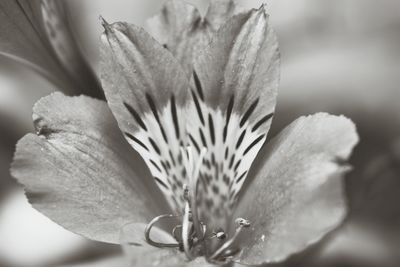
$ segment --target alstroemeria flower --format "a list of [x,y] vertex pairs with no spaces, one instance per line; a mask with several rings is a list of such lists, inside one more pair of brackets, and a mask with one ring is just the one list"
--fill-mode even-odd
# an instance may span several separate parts
[[147,266],[186,266],[188,260],[203,267],[204,261],[214,264],[228,264],[235,260],[245,265],[279,261],[317,241],[341,222],[345,214],[345,205],[342,193],[341,177],[348,167],[341,164],[348,158],[358,139],[353,123],[344,117],[321,114],[299,118],[263,147],[274,113],[279,76],[279,55],[276,37],[268,23],[268,17],[264,6],[259,9],[241,13],[228,20],[212,37],[212,42],[194,58],[191,80],[187,80],[187,73],[173,55],[141,28],[125,23],[110,24],[103,22],[101,78],[110,111],[104,102],[85,97],[70,97],[54,94],[39,101],[34,108],[34,120],[38,135],[28,134],[18,144],[12,173],[26,188],[28,197],[35,208],[66,228],[94,240],[123,244],[134,265]]
[[80,50],[68,21],[68,15],[63,1],[43,0],[2,0],[0,4],[0,54],[18,61],[28,66],[36,71],[58,87],[61,90],[69,94],[84,94],[100,98],[104,97],[99,83],[91,68],[86,61]]

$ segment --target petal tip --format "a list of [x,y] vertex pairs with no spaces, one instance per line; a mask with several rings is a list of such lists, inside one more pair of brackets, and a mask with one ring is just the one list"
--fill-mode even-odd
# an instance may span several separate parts
[[104,18],[104,17],[100,15],[99,18],[101,25],[102,25],[106,32],[110,30],[111,29],[110,25],[111,26]]

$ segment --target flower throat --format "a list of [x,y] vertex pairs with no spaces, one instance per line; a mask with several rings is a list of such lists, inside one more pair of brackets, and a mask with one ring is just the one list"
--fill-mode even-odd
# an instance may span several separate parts
[[[185,148],[181,148],[181,152],[183,156],[183,163],[188,175],[188,184],[184,185],[184,196],[185,203],[182,214],[178,215],[171,214],[161,215],[154,218],[147,226],[145,230],[145,236],[147,243],[155,247],[166,248],[177,248],[184,253],[189,261],[193,260],[198,257],[204,256],[209,263],[216,264],[224,264],[230,262],[240,252],[240,248],[234,246],[234,243],[243,229],[250,226],[250,222],[242,218],[235,219],[236,228],[235,232],[231,238],[228,238],[228,234],[222,229],[213,230],[210,234],[207,230],[207,225],[200,221],[198,214],[197,199],[197,189],[199,178],[200,169],[207,150],[206,148],[201,149],[200,155],[195,162],[192,151],[190,146]],[[150,238],[150,233],[153,226],[162,219],[173,219],[181,217],[182,223],[175,226],[172,230],[172,235],[177,242],[175,243],[160,243],[155,241]]]

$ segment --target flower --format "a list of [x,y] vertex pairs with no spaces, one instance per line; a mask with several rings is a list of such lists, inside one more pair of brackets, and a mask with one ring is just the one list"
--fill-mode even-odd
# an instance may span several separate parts
[[[200,51],[191,51],[178,59],[141,28],[125,23],[109,24],[103,20],[101,79],[108,103],[86,97],[67,97],[57,93],[42,99],[35,105],[33,118],[38,134],[28,134],[18,144],[11,173],[26,187],[27,196],[34,207],[65,228],[92,239],[112,243],[122,243],[133,264],[144,266],[185,266],[188,259],[202,267],[205,260],[212,264],[223,264],[235,261],[245,264],[258,264],[279,261],[317,241],[341,222],[345,214],[345,202],[342,195],[341,177],[349,168],[344,164],[358,140],[354,125],[349,119],[322,113],[299,118],[263,147],[274,112],[278,87],[280,58],[276,36],[269,25],[266,9],[263,5],[260,9],[240,13],[229,19],[216,31],[207,31],[212,41]],[[166,47],[176,55],[180,54],[179,45]]]
[[0,54],[13,59],[28,66],[56,85],[61,90],[69,94],[77,94],[81,93],[100,98],[104,97],[103,93],[97,78],[83,56],[75,39],[72,31],[69,25],[68,15],[63,1],[41,0],[4,0],[0,5],[0,20],[1,24],[0,31],[1,42],[0,43]]

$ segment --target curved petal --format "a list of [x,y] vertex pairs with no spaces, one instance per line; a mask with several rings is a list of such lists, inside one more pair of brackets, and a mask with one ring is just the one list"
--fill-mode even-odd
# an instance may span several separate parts
[[343,193],[341,175],[350,168],[340,164],[348,159],[353,148],[358,141],[354,124],[348,119],[322,113],[316,115],[299,118],[285,129],[264,148],[266,152],[261,154],[263,158],[258,158],[254,170],[249,179],[250,183],[239,203],[233,218],[243,217],[251,221],[251,227],[246,229],[240,244],[243,249],[240,258],[241,262],[248,264],[259,264],[265,262],[281,261],[291,254],[300,251],[310,244],[316,241],[339,224],[345,215],[346,207]]
[[119,234],[121,226],[131,221],[146,222],[158,215],[162,206],[162,201],[156,201],[159,192],[154,184],[147,184],[151,180],[146,178],[149,174],[139,155],[132,150],[121,134],[114,119],[105,102],[82,96],[78,97],[67,97],[58,92],[38,101],[34,108],[34,121],[38,134],[28,134],[18,142],[14,160],[11,171],[13,176],[24,186],[29,200],[35,208],[51,219],[69,230],[95,240],[114,243],[119,243]]
[[100,86],[93,72],[85,60],[73,35],[68,23],[68,15],[63,1],[39,0],[5,0],[0,2],[0,54],[7,56],[30,66],[66,92],[74,94],[79,93],[83,93],[101,98],[104,97]]
[[[124,251],[127,256],[129,262],[129,266],[137,266],[150,267],[154,266],[173,267],[202,267],[215,266],[207,263],[204,258],[198,258],[193,261],[188,262],[184,253],[175,248],[159,248],[147,244],[144,238],[144,234],[145,225],[141,224],[129,224],[122,228],[121,238],[122,238],[121,244],[123,245]],[[156,241],[164,243],[176,243],[175,239],[168,233],[158,228],[154,227],[151,236]]]
[[208,45],[211,37],[211,29],[209,24],[205,22],[196,8],[192,5],[180,0],[169,0],[164,4],[160,13],[146,22],[146,28],[151,35],[161,44],[170,51],[181,64],[188,75],[191,75],[193,63],[193,59]]
[[148,166],[156,182],[167,197],[171,206],[181,211],[183,199],[183,186],[186,174],[182,170],[182,157],[180,153],[180,147],[185,146],[186,141],[185,126],[185,108],[187,100],[188,81],[184,72],[174,57],[143,30],[135,26],[124,23],[117,23],[110,25],[104,22],[105,32],[102,36],[102,47],[101,78],[108,103],[118,122],[119,126],[132,146],[141,154]]
[[205,146],[208,152],[205,158],[205,163],[209,162],[209,172],[201,173],[205,185],[202,190],[202,198],[204,217],[214,218],[223,218],[228,216],[243,183],[246,179],[250,166],[266,138],[271,122],[276,102],[280,68],[280,58],[277,39],[268,22],[268,17],[264,6],[259,9],[250,11],[233,17],[222,26],[215,35],[210,45],[196,61],[194,67],[192,96],[194,100],[187,113],[191,116],[187,121],[193,147]]

